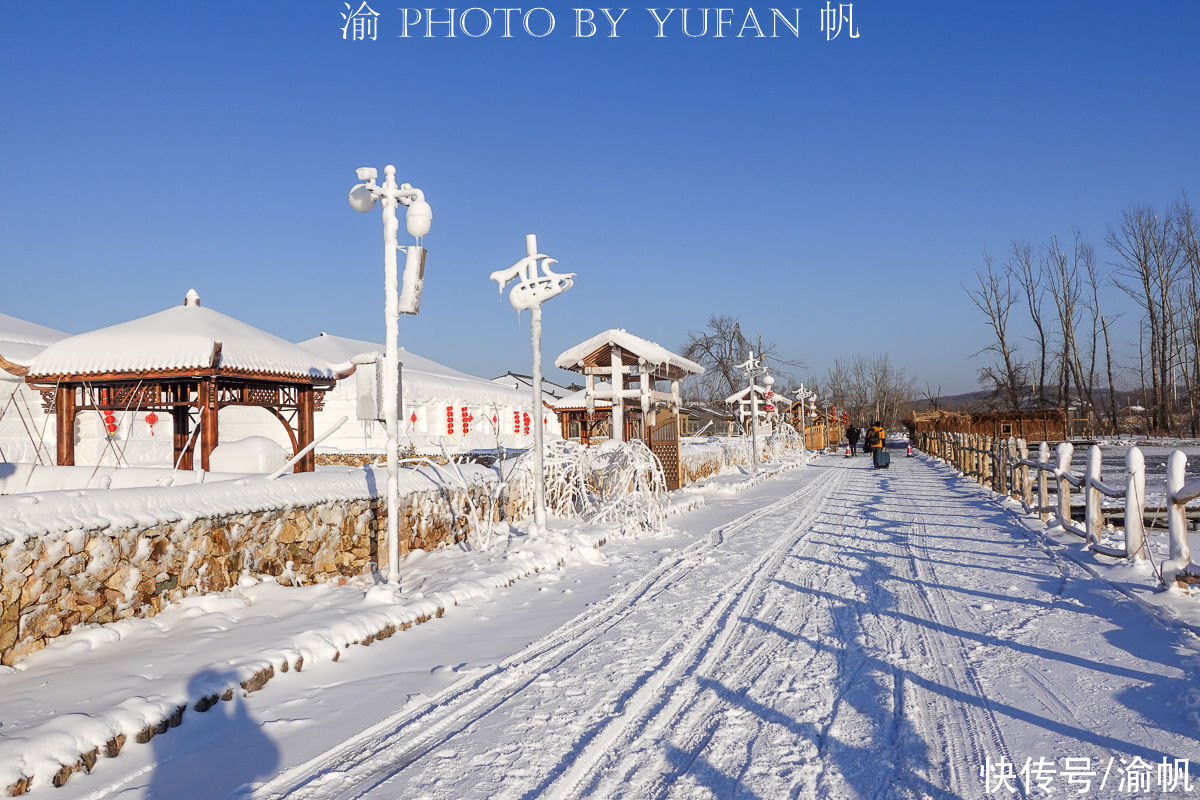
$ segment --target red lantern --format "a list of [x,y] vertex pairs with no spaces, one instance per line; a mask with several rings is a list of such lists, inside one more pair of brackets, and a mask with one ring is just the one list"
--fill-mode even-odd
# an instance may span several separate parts
[[454,435],[454,414],[453,407],[447,405],[446,409],[447,423],[447,431],[448,435]]
[[519,411],[513,411],[514,419],[514,426],[513,430],[514,434],[519,434],[521,426],[520,425],[521,420]]
[[472,418],[465,406],[460,409],[461,413],[462,423],[462,431],[464,435],[468,434],[470,429],[469,424]]
[[411,425],[415,428],[417,421],[417,416],[415,411],[411,414],[410,419]]
[[529,413],[522,413],[523,422],[524,434],[528,435],[530,432],[530,427],[531,419]]

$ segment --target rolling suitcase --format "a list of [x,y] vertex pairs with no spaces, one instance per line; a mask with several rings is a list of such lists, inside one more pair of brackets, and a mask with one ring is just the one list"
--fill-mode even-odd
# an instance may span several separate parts
[[886,449],[880,448],[876,454],[876,468],[885,469],[889,467],[890,463],[890,454]]

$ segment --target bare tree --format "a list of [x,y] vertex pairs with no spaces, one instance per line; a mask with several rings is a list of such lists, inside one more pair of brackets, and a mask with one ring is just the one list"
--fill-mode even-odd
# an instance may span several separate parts
[[1167,432],[1171,425],[1171,393],[1173,354],[1179,282],[1183,271],[1183,263],[1180,257],[1180,239],[1176,234],[1174,212],[1160,216],[1149,206],[1136,206],[1125,209],[1118,228],[1109,230],[1106,240],[1120,259],[1116,264],[1118,286],[1144,310],[1149,331],[1150,423],[1153,430]]
[[1180,196],[1174,205],[1175,231],[1184,272],[1180,301],[1181,310],[1180,319],[1184,341],[1182,364],[1189,415],[1191,437],[1200,436],[1200,340],[1200,223],[1185,191]]
[[1035,259],[1033,246],[1028,241],[1013,241],[1007,269],[1024,291],[1027,310],[1037,336],[1031,340],[1038,346],[1038,357],[1036,365],[1036,399],[1039,406],[1048,405],[1045,388],[1049,344],[1047,328],[1043,320],[1042,302],[1044,291],[1045,276],[1043,262]]
[[[1061,349],[1059,356],[1060,376],[1058,396],[1064,408],[1069,408],[1073,399],[1089,414],[1095,407],[1095,364],[1099,334],[1099,281],[1094,250],[1079,230],[1075,228],[1073,251],[1068,255],[1053,235],[1045,251],[1047,286],[1053,299],[1058,318]],[[1081,337],[1080,327],[1085,310],[1090,317],[1086,338]]]
[[998,271],[994,268],[991,254],[985,250],[983,256],[985,266],[983,271],[976,271],[977,289],[962,287],[974,304],[983,312],[995,338],[994,342],[974,355],[990,352],[998,357],[999,363],[986,366],[980,370],[980,379],[991,386],[1011,410],[1018,410],[1021,406],[1021,396],[1024,383],[1024,366],[1017,360],[1015,348],[1011,344],[1009,332],[1009,317],[1016,300],[1010,275],[1007,271]]
[[852,422],[860,425],[878,420],[885,426],[895,426],[900,420],[900,409],[911,400],[915,393],[912,382],[903,369],[895,365],[887,354],[867,356],[856,355],[848,362],[836,360],[828,372],[825,389],[830,403],[849,413]]
[[686,382],[684,386],[685,393],[695,399],[718,405],[727,397],[744,387],[745,380],[737,365],[743,363],[751,352],[770,364],[776,377],[781,377],[781,367],[800,366],[799,362],[781,358],[776,344],[765,340],[761,334],[744,335],[739,320],[731,316],[714,314],[709,318],[706,328],[700,331],[690,331],[682,347],[682,354],[705,368],[705,373]]

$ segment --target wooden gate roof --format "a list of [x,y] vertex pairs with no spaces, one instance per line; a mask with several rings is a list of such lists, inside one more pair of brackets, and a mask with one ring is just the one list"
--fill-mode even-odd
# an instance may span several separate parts
[[651,372],[659,379],[680,380],[689,375],[697,375],[704,372],[704,367],[670,351],[658,344],[629,333],[623,329],[608,329],[564,351],[555,361],[556,366],[563,369],[581,372],[588,367],[610,367],[612,362],[611,353],[614,346],[620,350],[623,364],[632,365],[643,359],[651,366]]

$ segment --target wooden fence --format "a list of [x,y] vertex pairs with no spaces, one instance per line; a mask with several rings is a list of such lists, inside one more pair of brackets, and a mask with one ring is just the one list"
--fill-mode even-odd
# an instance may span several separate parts
[[[1055,461],[1051,461],[1050,444],[1042,442],[1033,458],[1024,439],[1002,439],[976,434],[954,433],[918,433],[915,443],[919,449],[954,466],[959,472],[998,493],[1019,501],[1026,513],[1035,514],[1044,522],[1052,519],[1065,530],[1086,540],[1091,550],[1109,557],[1143,561],[1149,556],[1145,541],[1146,479],[1144,458],[1138,446],[1127,449],[1124,487],[1113,486],[1103,482],[1100,447],[1093,445],[1089,448],[1084,472],[1078,475],[1070,472],[1075,448],[1069,441],[1057,444]],[[1160,574],[1164,583],[1200,583],[1200,575],[1187,571],[1191,558],[1187,537],[1186,504],[1200,497],[1200,480],[1185,483],[1187,456],[1178,449],[1169,455],[1164,489],[1169,545],[1168,559],[1161,565]],[[1118,548],[1103,544],[1099,537],[1105,523],[1100,497],[1124,499],[1124,547]],[[1072,490],[1081,489],[1084,501],[1082,526],[1072,518]],[[1055,504],[1050,503],[1051,484],[1056,495]]]

